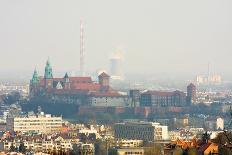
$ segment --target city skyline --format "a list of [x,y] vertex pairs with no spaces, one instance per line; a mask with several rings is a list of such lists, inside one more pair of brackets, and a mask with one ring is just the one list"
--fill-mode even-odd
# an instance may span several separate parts
[[15,2],[11,1],[2,1],[0,7],[1,7],[0,26],[0,52],[2,56],[0,60],[0,75],[7,71],[24,71],[32,73],[35,67],[41,72],[43,70],[46,59],[50,57],[53,68],[57,71],[78,71],[80,67],[79,65],[80,33],[80,19],[84,19],[85,35],[85,65],[87,71],[95,71],[99,69],[109,69],[109,63],[110,55],[116,51],[121,50],[124,56],[123,69],[125,73],[155,74],[184,75],[193,75],[207,73],[208,64],[210,61],[212,73],[218,73],[231,78],[232,74],[228,66],[232,65],[230,61],[231,41],[231,12],[228,7],[232,5],[230,1],[203,1],[186,2],[182,0],[173,2],[149,1],[145,3],[134,1],[126,1],[110,2],[106,1],[92,2],[88,1],[82,2],[70,1],[68,4],[61,1],[40,2],[22,1]]

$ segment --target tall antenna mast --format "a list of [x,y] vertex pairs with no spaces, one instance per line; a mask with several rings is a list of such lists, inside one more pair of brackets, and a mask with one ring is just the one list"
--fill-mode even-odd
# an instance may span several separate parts
[[83,22],[81,18],[80,23],[80,75],[83,76],[84,76],[84,33]]

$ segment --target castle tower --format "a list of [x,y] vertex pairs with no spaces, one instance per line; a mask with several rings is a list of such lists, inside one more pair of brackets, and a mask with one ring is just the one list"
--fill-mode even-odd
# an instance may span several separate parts
[[45,70],[44,78],[47,79],[52,79],[53,78],[52,67],[51,67],[49,59],[48,59],[46,63]]
[[67,71],[64,77],[64,88],[66,89],[70,89],[70,84],[69,77],[67,73]]
[[108,87],[109,86],[109,82],[110,76],[104,72],[102,73],[98,76],[99,82],[100,85],[103,86]]
[[53,81],[53,77],[52,68],[49,60],[47,60],[45,68],[44,78],[45,80],[46,89],[54,88],[53,87],[53,83],[52,85]]
[[38,86],[39,88],[39,77],[36,69],[35,69],[31,80],[30,81],[30,97],[34,97],[32,96],[38,95],[39,91],[38,93],[39,89]]
[[188,85],[187,88],[187,104],[190,105],[191,105],[191,104],[196,102],[196,86],[192,83]]
[[31,81],[30,82],[33,86],[33,84],[36,85],[39,83],[39,77],[36,69],[35,68]]

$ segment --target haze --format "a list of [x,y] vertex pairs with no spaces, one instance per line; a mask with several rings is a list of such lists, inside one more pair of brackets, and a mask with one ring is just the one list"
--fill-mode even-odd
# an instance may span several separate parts
[[207,72],[207,66],[210,61],[212,72],[216,72],[225,76],[232,76],[231,68],[232,64],[231,58],[232,56],[232,0],[194,0],[190,1],[182,0],[162,0],[158,1],[152,0],[120,0],[114,1],[104,0],[99,0],[95,1],[87,0],[80,1],[42,0],[33,1],[29,0],[0,0],[0,74],[6,71],[14,71],[18,72],[25,71],[32,73],[35,66],[43,75],[43,68],[48,57],[49,57],[55,72],[59,70],[79,70],[79,40],[80,19],[84,19],[85,39],[85,68],[89,71],[94,71],[100,68],[109,69],[109,55],[120,49],[124,55],[124,73],[133,73],[156,74],[168,73],[170,76],[174,74],[187,75],[194,75]]

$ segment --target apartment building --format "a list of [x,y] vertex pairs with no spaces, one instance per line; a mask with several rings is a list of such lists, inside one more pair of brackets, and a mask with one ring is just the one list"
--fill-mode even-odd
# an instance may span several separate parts
[[60,131],[60,130],[62,126],[62,117],[51,116],[50,114],[44,114],[43,112],[37,115],[25,115],[14,117],[7,117],[6,121],[7,123],[7,127],[6,127],[8,131],[23,132],[33,132],[31,131],[42,133],[47,133]]

